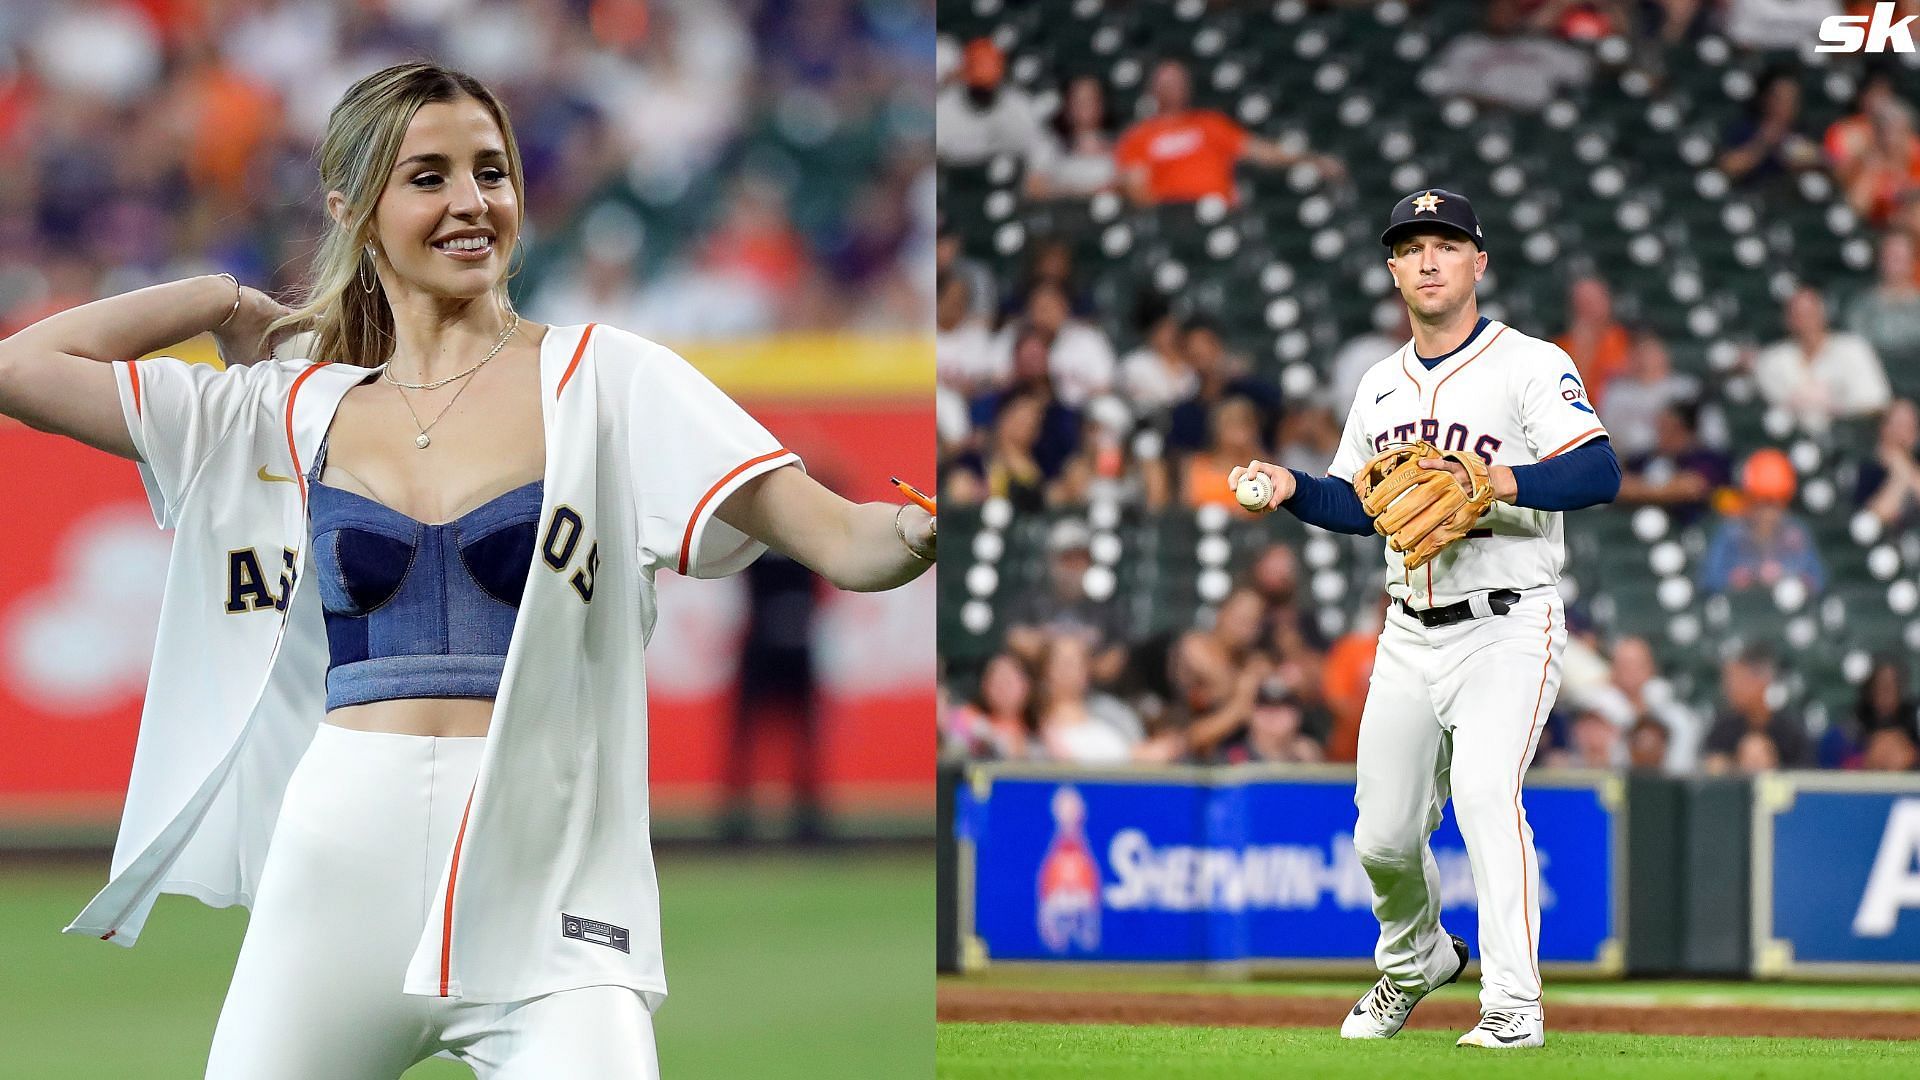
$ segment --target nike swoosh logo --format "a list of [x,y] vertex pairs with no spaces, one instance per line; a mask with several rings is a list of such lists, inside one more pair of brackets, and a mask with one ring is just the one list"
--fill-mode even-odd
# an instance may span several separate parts
[[1505,1036],[1497,1033],[1493,1033],[1496,1039],[1505,1044],[1509,1044],[1523,1040],[1528,1037],[1528,1033],[1522,1032],[1511,1037]]
[[1364,1015],[1365,1012],[1363,1003],[1356,1005],[1352,1010],[1351,1015],[1358,1016]]
[[268,472],[266,466],[262,465],[256,474],[259,480],[271,482],[275,481],[292,483],[295,482],[293,477],[289,476],[280,476],[272,474]]
[[1376,404],[1383,400],[1385,397],[1390,395],[1396,391],[1398,387],[1396,387],[1377,396],[1375,400]]

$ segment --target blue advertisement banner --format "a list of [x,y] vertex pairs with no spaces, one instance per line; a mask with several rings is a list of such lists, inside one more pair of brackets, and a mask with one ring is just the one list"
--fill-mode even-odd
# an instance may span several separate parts
[[[1368,880],[1351,844],[1355,812],[1352,779],[1254,778],[1222,782],[993,775],[990,785],[962,786],[956,827],[973,852],[973,931],[990,959],[1141,961],[1371,960],[1377,935]],[[1542,868],[1542,962],[1597,963],[1615,935],[1616,831],[1623,826],[1596,785],[1529,786],[1523,796]],[[1477,938],[1477,905],[1470,863],[1450,808],[1431,842],[1440,871],[1444,927],[1472,942]]]
[[1791,963],[1920,964],[1920,823],[1920,791],[1797,790],[1787,808],[1773,814],[1770,849],[1756,853],[1770,865],[1771,938],[1790,947]]

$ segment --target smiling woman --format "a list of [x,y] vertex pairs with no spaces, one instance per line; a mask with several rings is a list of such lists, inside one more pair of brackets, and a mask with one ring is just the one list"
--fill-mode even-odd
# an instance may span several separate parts
[[[523,220],[520,157],[505,107],[471,76],[415,62],[367,75],[334,108],[318,158],[328,220],[304,298],[292,309],[222,276],[179,281],[84,305],[40,321],[0,344],[0,412],[137,461],[157,522],[176,531],[142,732],[110,883],[68,930],[131,946],[162,891],[254,909],[210,1055],[207,1076],[392,1077],[434,1054],[462,1059],[484,1077],[656,1077],[651,1013],[666,995],[649,835],[644,650],[654,625],[657,572],[716,578],[742,570],[771,546],[847,590],[889,590],[921,575],[935,559],[935,519],[918,505],[849,502],[807,476],[798,457],[687,362],[664,347],[609,325],[548,326],[521,319],[506,293]],[[166,358],[126,361],[212,329],[227,370]]]

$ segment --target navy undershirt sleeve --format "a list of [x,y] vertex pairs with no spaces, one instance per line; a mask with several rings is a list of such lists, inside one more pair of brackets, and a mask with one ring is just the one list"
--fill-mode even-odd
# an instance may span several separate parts
[[1621,466],[1608,438],[1602,435],[1573,450],[1541,462],[1512,468],[1516,486],[1515,505],[1549,511],[1574,510],[1610,502],[1618,495],[1622,477]]
[[1326,530],[1356,535],[1368,535],[1374,532],[1373,525],[1351,483],[1334,477],[1315,477],[1298,470],[1289,470],[1296,479],[1295,494],[1281,504],[1303,522]]
[[[1517,492],[1515,505],[1551,511],[1573,510],[1610,502],[1618,495],[1622,476],[1621,467],[1609,440],[1603,435],[1569,452],[1542,462],[1513,468]],[[1330,531],[1358,535],[1372,534],[1374,528],[1350,482],[1331,477],[1316,477],[1297,470],[1290,470],[1297,481],[1294,495],[1281,504],[1303,522]]]

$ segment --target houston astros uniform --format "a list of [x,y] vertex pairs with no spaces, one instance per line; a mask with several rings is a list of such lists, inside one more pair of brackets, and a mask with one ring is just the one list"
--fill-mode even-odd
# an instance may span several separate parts
[[[215,1076],[393,1075],[427,1052],[457,1053],[488,1075],[652,1076],[650,1011],[666,995],[648,820],[645,648],[654,626],[657,571],[712,578],[741,570],[766,548],[715,517],[716,508],[747,479],[800,460],[678,355],[618,328],[551,327],[538,359],[547,459],[533,556],[486,737],[436,740],[323,726],[330,644],[312,577],[328,569],[310,556],[308,476],[345,392],[379,370],[288,360],[223,371],[166,358],[112,365],[157,523],[177,530],[136,753],[110,881],[67,930],[132,946],[160,892],[255,908],[210,1068]],[[388,832],[416,837],[405,857],[383,855]],[[426,808],[393,808],[402,789]]]
[[[1478,893],[1484,1010],[1538,1005],[1539,878],[1531,835],[1520,800],[1520,785],[1558,688],[1566,636],[1563,606],[1555,588],[1564,562],[1562,515],[1495,502],[1470,537],[1449,547],[1420,570],[1408,572],[1402,555],[1386,548],[1387,590],[1393,599],[1380,640],[1359,734],[1355,844],[1375,888],[1375,911],[1382,927],[1376,962],[1389,977],[1415,987],[1446,979],[1455,956],[1439,924],[1439,872],[1426,842],[1451,791]],[[1411,341],[1364,375],[1328,475],[1349,481],[1362,464],[1390,443],[1426,439],[1443,449],[1468,449],[1496,464],[1519,466],[1545,460],[1605,434],[1569,358],[1560,348],[1488,319],[1466,343],[1430,371],[1414,357]],[[1463,603],[1490,616],[1505,592],[1515,593],[1503,615],[1428,627],[1415,614]]]
[[[1541,876],[1519,792],[1560,683],[1567,630],[1556,586],[1564,559],[1561,513],[1495,501],[1471,532],[1416,570],[1386,544],[1386,588],[1391,597],[1358,734],[1355,844],[1371,883],[1380,933],[1375,957],[1384,977],[1342,1025],[1346,1037],[1375,1038],[1394,1035],[1419,996],[1458,977],[1467,960],[1466,946],[1441,928],[1439,870],[1427,841],[1450,794],[1469,854],[1476,888],[1483,973],[1481,1024],[1462,1041],[1472,1045],[1540,1045],[1541,988],[1538,967]],[[1480,455],[1490,466],[1525,468],[1574,452],[1607,435],[1568,356],[1556,346],[1482,316],[1457,348],[1441,357],[1419,357],[1412,340],[1370,368],[1361,380],[1326,480],[1300,474],[1288,508],[1308,518],[1301,493],[1352,508],[1316,522],[1358,533],[1370,525],[1349,485],[1370,458],[1393,445],[1419,442]],[[1481,229],[1465,199],[1437,189],[1403,199],[1382,242],[1407,233],[1464,233],[1474,246],[1449,248],[1448,259],[1478,259]],[[1592,472],[1577,460],[1525,471],[1529,477]],[[1405,280],[1439,266],[1434,253],[1396,271]]]

